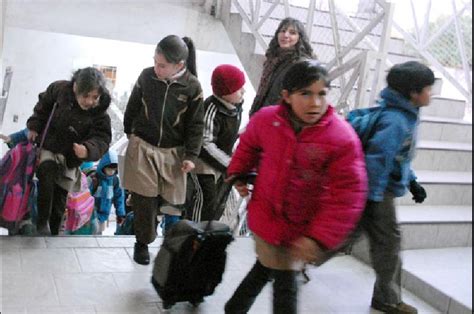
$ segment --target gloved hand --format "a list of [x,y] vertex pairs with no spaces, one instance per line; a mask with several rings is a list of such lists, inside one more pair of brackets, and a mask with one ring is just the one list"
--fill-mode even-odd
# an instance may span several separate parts
[[412,193],[413,197],[412,199],[415,200],[416,203],[423,203],[427,196],[426,190],[415,180],[412,180],[410,183],[410,192]]
[[116,219],[117,224],[120,225],[125,221],[125,216],[117,216]]

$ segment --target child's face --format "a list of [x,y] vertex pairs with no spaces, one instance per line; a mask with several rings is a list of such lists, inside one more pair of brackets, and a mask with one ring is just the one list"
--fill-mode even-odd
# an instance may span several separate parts
[[234,104],[240,104],[243,100],[243,99],[245,92],[245,90],[242,86],[242,88],[232,94],[228,95],[222,96],[222,100],[223,99],[228,102]]
[[319,80],[306,87],[290,94],[287,90],[283,90],[282,94],[285,101],[291,108],[294,114],[303,122],[308,125],[314,125],[324,116],[328,109],[328,105],[326,98],[328,91],[326,84],[323,80]]
[[280,48],[287,49],[294,47],[298,42],[300,38],[300,36],[296,28],[292,26],[286,26],[288,27],[283,27],[279,33],[278,34],[278,41]]
[[184,68],[184,63],[175,64],[173,63],[169,63],[166,59],[163,54],[155,54],[154,59],[154,69],[155,73],[159,79],[164,80],[165,80],[169,79],[179,72]]
[[425,107],[429,105],[431,100],[432,94],[432,86],[427,86],[419,93],[412,93],[411,96],[411,100],[413,104],[417,107]]
[[74,83],[73,88],[76,98],[77,101],[80,107],[84,110],[89,110],[97,106],[100,98],[100,93],[98,89],[90,91],[90,92],[83,94],[78,94],[77,91],[77,87],[76,83]]
[[104,170],[105,175],[108,176],[112,176],[116,174],[117,168],[109,167],[105,167]]

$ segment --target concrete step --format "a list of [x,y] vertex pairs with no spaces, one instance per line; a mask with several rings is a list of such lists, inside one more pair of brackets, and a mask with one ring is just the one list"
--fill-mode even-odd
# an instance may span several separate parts
[[462,100],[451,99],[438,96],[434,96],[429,106],[422,109],[422,115],[453,119],[461,120],[464,119],[466,108],[466,101]]
[[434,141],[453,142],[470,143],[472,146],[472,122],[469,122],[462,119],[455,119],[443,118],[425,115],[423,111],[421,118],[421,122],[419,130],[419,139],[427,141]]
[[[442,313],[463,314],[472,313],[472,245],[471,247],[407,250],[401,252],[402,262],[402,287],[414,293],[419,297]],[[353,249],[352,255],[364,262],[370,264],[367,242],[365,239],[356,244]]]
[[418,296],[439,310],[443,313],[464,314],[472,313],[472,246],[465,248],[450,248],[426,250],[411,250],[402,252],[403,264],[403,287],[411,291],[415,291]]
[[413,169],[417,170],[447,171],[472,172],[472,144],[468,143],[440,142],[442,141],[419,141],[417,149],[417,154],[412,164]]
[[[418,178],[418,182],[426,189],[428,196],[424,203],[426,205],[445,205],[468,206],[472,205],[472,172],[455,172],[433,171],[420,170],[422,171],[415,171]],[[405,196],[397,200],[398,205],[413,205],[412,195],[408,192]]]
[[411,206],[397,206],[397,217],[401,227],[402,237],[402,250],[455,247],[461,247],[472,246],[472,206],[442,206],[415,205]]

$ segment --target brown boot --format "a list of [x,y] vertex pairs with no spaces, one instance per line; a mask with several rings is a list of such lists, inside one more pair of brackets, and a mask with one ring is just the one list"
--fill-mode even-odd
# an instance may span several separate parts
[[150,257],[148,249],[148,245],[139,243],[140,242],[136,242],[135,245],[133,258],[135,262],[141,265],[148,265],[150,262]]
[[372,308],[385,313],[392,314],[417,314],[418,312],[416,308],[403,302],[401,302],[397,304],[388,304],[379,302],[375,300],[372,300],[371,308],[372,306]]

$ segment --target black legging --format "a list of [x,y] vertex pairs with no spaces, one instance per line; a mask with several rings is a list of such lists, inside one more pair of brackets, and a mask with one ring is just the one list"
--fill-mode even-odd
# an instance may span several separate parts
[[38,188],[38,197],[37,201],[38,209],[38,213],[37,226],[38,230],[43,229],[49,221],[50,230],[52,235],[58,235],[64,215],[66,204],[68,191],[64,190],[54,182],[54,178],[56,178],[61,170],[59,165],[53,161],[45,161],[38,166],[37,174],[39,187]]
[[273,314],[297,314],[297,299],[298,289],[296,279],[297,272],[293,271],[286,271],[269,269],[257,261],[252,269],[241,283],[232,297],[225,306],[225,314],[246,314],[250,309],[257,297],[268,282],[274,278],[273,291]]

